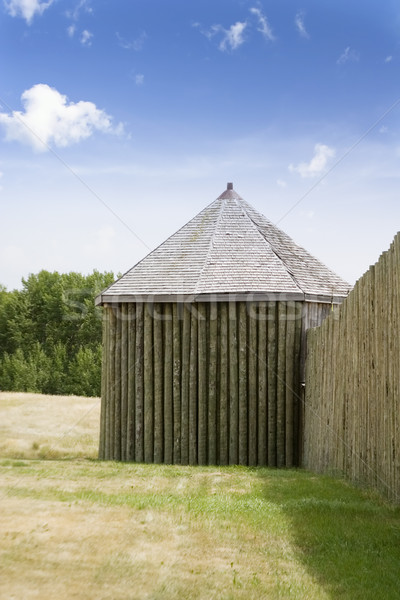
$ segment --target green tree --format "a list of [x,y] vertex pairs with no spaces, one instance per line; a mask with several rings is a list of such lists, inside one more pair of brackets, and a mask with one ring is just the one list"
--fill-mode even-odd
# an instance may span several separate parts
[[100,394],[101,364],[101,309],[95,307],[94,300],[97,294],[114,281],[113,273],[101,273],[96,271],[86,276],[74,272],[63,274],[43,270],[22,280],[22,289],[9,292],[0,285],[0,389],[31,391],[56,394],[71,393],[77,394],[96,395]]

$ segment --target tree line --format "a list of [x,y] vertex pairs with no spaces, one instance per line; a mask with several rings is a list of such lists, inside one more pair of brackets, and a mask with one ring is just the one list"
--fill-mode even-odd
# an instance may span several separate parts
[[74,272],[63,274],[43,270],[22,280],[22,289],[10,291],[0,285],[0,390],[35,392],[50,394],[73,394],[87,396],[99,396],[101,392],[101,338],[102,334],[101,309],[94,306],[94,297],[115,280],[113,272],[102,273],[95,271],[87,276]]

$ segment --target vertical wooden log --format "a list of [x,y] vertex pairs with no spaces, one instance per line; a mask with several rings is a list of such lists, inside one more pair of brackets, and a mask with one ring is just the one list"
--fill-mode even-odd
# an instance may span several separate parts
[[217,417],[217,408],[218,370],[218,353],[217,349],[218,345],[218,318],[219,316],[218,303],[215,302],[210,304],[209,317],[209,356],[208,395],[208,424],[207,428],[208,432],[208,464],[212,465],[216,465],[218,461],[217,456],[217,442],[219,431],[219,420]]
[[[249,437],[248,441],[249,451],[249,465],[253,466],[257,465],[258,433],[258,409],[257,402],[258,380],[257,364],[258,348],[257,323],[260,316],[256,305],[253,303],[249,316],[248,362],[248,404],[249,416],[248,433]],[[260,391],[264,397],[266,403],[266,377],[265,378],[265,389]],[[264,352],[264,372],[266,376],[266,351]],[[264,316],[264,327],[266,327],[265,314]],[[266,421],[264,427],[266,431]]]
[[105,460],[106,432],[106,423],[107,419],[106,417],[108,397],[107,382],[107,319],[108,315],[106,307],[103,307],[102,316],[102,360],[101,383],[101,401],[100,424],[100,435],[98,456],[99,460]]
[[[277,466],[277,373],[277,347],[278,345],[277,334],[278,314],[276,302],[268,302],[267,309],[267,333],[268,337],[267,344],[267,391],[268,405],[267,409],[268,415],[268,466]],[[263,339],[259,344],[264,345]]]
[[[257,352],[258,360],[258,433],[257,464],[263,466],[268,464],[269,422],[268,424],[269,412],[268,404],[269,398],[268,382],[270,381],[270,372],[269,374],[270,362],[269,349],[267,342],[268,319],[270,316],[267,312],[267,302],[260,302],[259,306],[258,333],[258,348]],[[275,375],[276,374],[272,373],[271,384]]]
[[163,462],[164,433],[163,389],[163,333],[162,329],[163,321],[163,313],[161,304],[155,303],[153,313],[153,343],[154,379],[153,383],[154,403],[154,462],[159,464]]
[[173,437],[173,464],[181,464],[181,369],[182,362],[181,353],[181,313],[182,305],[178,306],[175,302],[172,307],[172,315],[173,319],[172,323],[173,347]]
[[136,333],[135,356],[135,458],[136,462],[144,462],[144,303],[136,303]]
[[120,366],[121,390],[121,427],[120,431],[121,441],[121,461],[127,461],[127,441],[128,407],[128,314],[127,303],[120,304],[120,311],[119,316],[121,331],[121,362]]
[[229,464],[238,464],[238,458],[239,416],[239,408],[238,369],[238,357],[237,318],[237,304],[231,301],[229,304],[229,391]]
[[286,376],[285,372],[286,366],[286,302],[278,302],[278,353],[277,357],[278,361],[277,368],[277,466],[282,468],[285,464],[285,412],[286,390]]
[[198,396],[198,464],[203,465],[207,464],[207,417],[208,413],[207,398],[208,381],[207,350],[207,306],[203,303],[199,303],[198,308]]
[[293,424],[293,446],[294,450],[293,459],[295,466],[300,466],[301,462],[301,442],[299,416],[301,408],[302,399],[302,393],[300,371],[301,342],[302,334],[302,303],[296,301],[295,306],[295,328],[294,351],[294,378],[293,382],[294,388]]
[[286,364],[285,375],[286,379],[285,386],[285,453],[286,459],[284,464],[288,467],[292,467],[294,463],[294,400],[295,396],[294,371],[295,339],[295,319],[296,315],[294,302],[287,302],[286,329]]
[[108,358],[108,374],[107,378],[108,382],[108,394],[107,415],[106,438],[106,459],[111,460],[115,457],[113,456],[114,446],[114,390],[115,368],[115,318],[113,305],[109,305],[108,310]]
[[239,464],[244,465],[248,465],[248,409],[247,376],[248,372],[247,363],[248,348],[247,335],[247,307],[245,302],[240,302],[238,306],[238,375],[239,379],[238,384],[239,396],[238,401],[239,411],[239,420],[238,427],[239,431],[238,450],[238,454]]
[[219,464],[226,465],[229,463],[229,406],[228,402],[229,384],[228,350],[229,346],[228,308],[228,304],[224,302],[220,307],[220,352],[219,361],[220,369],[219,392]]
[[136,367],[135,363],[136,327],[136,317],[135,304],[129,302],[128,307],[127,319],[128,337],[128,392],[127,415],[127,453],[126,460],[131,461],[135,461],[135,377]]
[[115,309],[115,342],[114,365],[114,446],[114,460],[121,460],[121,314],[120,316],[121,305],[117,305]]
[[152,306],[146,303],[144,306],[144,461],[151,464],[154,460],[154,378],[153,380],[154,370],[153,341],[153,323]]
[[194,465],[198,464],[198,316],[197,305],[191,304],[191,326],[190,349],[189,384],[189,464]]
[[185,304],[183,311],[182,338],[182,376],[181,399],[181,464],[189,464],[189,395],[190,373],[190,359],[191,337],[191,317],[190,306]]
[[173,374],[174,370],[173,357],[173,337],[172,314],[172,305],[168,303],[164,305],[164,393],[164,462],[168,464],[173,464],[174,431],[173,400]]

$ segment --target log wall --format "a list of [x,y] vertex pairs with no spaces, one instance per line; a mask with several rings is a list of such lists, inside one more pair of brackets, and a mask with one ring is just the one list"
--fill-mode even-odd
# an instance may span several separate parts
[[390,248],[358,281],[346,300],[319,328],[308,330],[307,341],[305,422],[304,433],[304,467],[319,472],[339,472],[358,482],[377,488],[392,500],[400,502],[400,234],[397,234]]
[[[212,302],[188,304],[160,303],[156,304],[130,303],[104,306],[101,428],[99,458],[115,460],[183,464],[227,464],[291,466],[299,464],[299,441],[301,369],[303,326],[308,317],[302,302]],[[312,310],[321,315],[326,311],[326,304]]]

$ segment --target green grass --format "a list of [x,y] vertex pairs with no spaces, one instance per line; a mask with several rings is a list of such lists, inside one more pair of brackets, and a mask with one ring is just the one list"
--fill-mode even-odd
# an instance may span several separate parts
[[[98,434],[85,423],[85,430],[76,432],[77,454],[72,458],[73,444],[60,437],[58,428],[56,439],[37,422],[37,435],[50,448],[54,442],[63,458],[57,461],[49,451],[47,460],[37,457],[37,447],[20,459],[25,421],[15,413],[9,424],[3,419],[3,429],[12,437],[12,422],[18,423],[20,440],[14,444],[16,457],[10,456],[12,446],[6,435],[3,441],[6,452],[0,462],[0,598],[109,600],[244,599],[387,600],[400,598],[399,574],[400,558],[400,508],[387,503],[374,493],[353,487],[344,480],[318,476],[304,471],[237,467],[187,467],[114,463],[81,458],[83,434],[96,441]],[[33,414],[19,397],[19,405],[29,418],[30,445],[35,444]],[[87,409],[76,399],[71,399],[71,420]],[[54,420],[45,409],[45,397],[40,397],[41,413]],[[96,453],[93,440],[90,455]]]
[[[85,515],[96,515],[97,527],[102,524],[106,527],[110,514],[121,529],[133,518],[140,532],[135,535],[147,549],[139,567],[129,543],[119,544],[120,535],[114,530],[103,534],[106,544],[100,557],[81,556],[81,566],[75,565],[77,572],[86,564],[85,584],[89,598],[94,597],[107,580],[116,590],[103,598],[139,598],[143,596],[123,596],[133,579],[138,581],[145,598],[307,598],[383,599],[400,598],[398,579],[400,560],[400,509],[389,505],[369,493],[352,487],[345,482],[294,470],[289,471],[247,468],[183,467],[105,463],[94,461],[14,461],[7,459],[0,462],[4,494],[11,504],[17,500],[34,510],[35,506],[60,511],[60,519],[67,517],[70,511],[78,509]],[[41,553],[26,554],[19,552],[10,555],[28,570],[41,570]],[[68,566],[57,560],[57,549],[52,549],[53,568],[62,573]],[[170,548],[171,535],[181,541],[183,546]],[[179,567],[169,564],[174,553],[182,561]],[[0,568],[2,579],[7,576],[7,567]],[[155,561],[151,557],[160,553],[164,560]],[[166,572],[158,581],[159,572]]]

